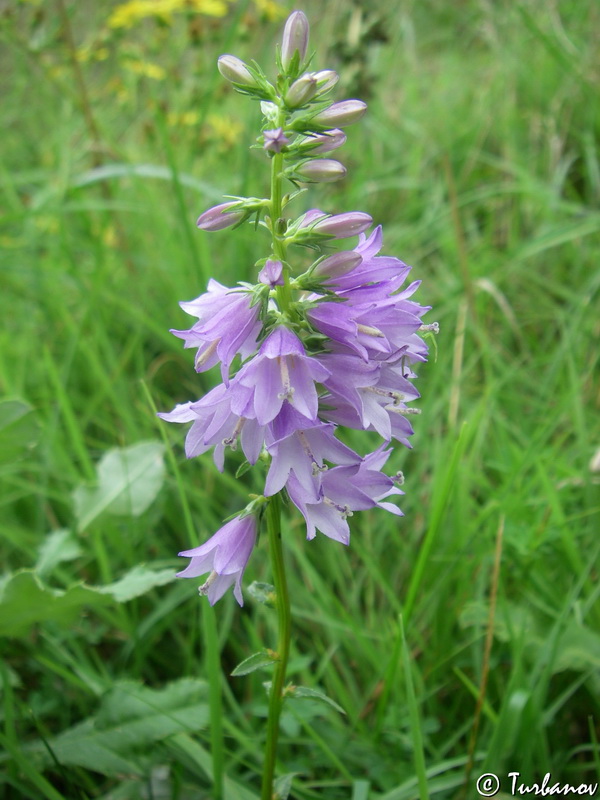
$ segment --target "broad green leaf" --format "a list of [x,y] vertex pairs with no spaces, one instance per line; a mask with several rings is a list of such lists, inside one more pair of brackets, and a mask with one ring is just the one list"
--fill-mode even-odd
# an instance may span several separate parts
[[[175,734],[200,730],[206,725],[208,718],[207,691],[205,682],[198,679],[185,678],[169,684],[162,689],[151,689],[135,682],[125,681],[117,684],[102,700],[98,714],[54,738],[49,744],[51,751],[62,765],[80,766],[105,775],[140,775],[145,772],[144,761],[152,744]],[[49,758],[44,747],[38,745],[40,757],[45,760]]]
[[584,672],[592,668],[600,669],[600,635],[588,628],[571,624],[564,631],[559,641],[558,650],[552,671],[556,673],[567,669]]
[[155,499],[163,484],[165,471],[163,459],[164,445],[157,442],[141,442],[129,447],[110,450],[102,458],[97,467],[98,480],[95,489],[82,486],[74,491],[73,498],[79,531],[84,530],[103,512],[119,515],[140,516]]
[[333,700],[321,691],[306,687],[296,686],[291,689],[286,690],[286,695],[292,699],[305,699],[316,700],[326,704],[338,711],[339,713],[346,714],[343,708]]
[[34,409],[26,402],[15,399],[5,399],[0,402],[0,465],[8,464],[21,457],[36,444],[39,434],[39,425],[34,413]]
[[275,652],[263,650],[250,656],[235,667],[231,674],[233,676],[243,676],[267,666],[270,666],[274,663],[279,660],[278,656]]
[[119,602],[125,602],[146,593],[156,587],[164,585],[173,581],[175,577],[174,569],[153,570],[143,565],[138,565],[128,572],[119,580],[111,584],[98,588],[99,593],[110,595]]
[[59,529],[47,535],[39,549],[38,561],[35,568],[37,573],[42,577],[48,576],[58,564],[75,559],[81,555],[82,551],[81,546],[71,531],[67,529]]
[[0,587],[0,635],[12,637],[26,635],[33,625],[51,621],[66,625],[71,624],[81,613],[85,606],[105,604],[111,600],[96,590],[82,584],[78,584],[64,591],[49,588],[44,586],[37,575],[31,570],[23,570],[12,575],[7,576]]

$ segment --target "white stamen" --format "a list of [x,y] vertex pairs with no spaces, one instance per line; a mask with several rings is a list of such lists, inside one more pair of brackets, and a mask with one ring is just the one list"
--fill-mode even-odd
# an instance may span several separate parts
[[402,415],[417,415],[421,414],[421,409],[415,408],[405,407],[401,408],[395,405],[388,405],[384,407],[386,411],[393,412]]
[[299,430],[298,433],[298,437],[306,454],[308,455],[311,460],[312,464],[312,473],[314,477],[321,472],[325,471],[329,468],[325,465],[319,465],[312,452],[310,448],[310,445],[303,431]]
[[278,398],[284,400],[292,401],[295,389],[291,385],[287,360],[285,357],[278,357],[277,359],[279,363],[282,382],[284,391],[278,394]]
[[219,574],[214,570],[212,570],[209,576],[203,585],[200,586],[198,590],[200,594],[204,596],[207,595],[211,585],[215,581]]
[[323,502],[332,507],[338,512],[343,520],[349,517],[353,516],[353,513],[347,505],[341,506],[337,504],[329,498],[325,496],[323,499]]
[[203,353],[197,353],[195,361],[195,367],[198,371],[198,367],[202,366],[208,361],[215,351],[219,343],[220,339],[215,339],[208,347]]
[[374,337],[381,338],[385,338],[384,334],[383,334],[378,328],[361,324],[357,324],[357,328],[358,332],[366,334]]
[[367,390],[378,395],[388,398],[392,399],[394,405],[397,405],[405,399],[405,395],[399,392],[381,389],[377,387],[367,387]]
[[439,322],[435,322],[430,324],[423,324],[420,326],[419,331],[426,332],[428,331],[438,335],[439,331]]
[[238,421],[233,431],[232,432],[231,436],[227,437],[222,440],[222,444],[227,447],[228,445],[234,453],[237,449],[237,440],[246,420],[246,418],[241,417]]

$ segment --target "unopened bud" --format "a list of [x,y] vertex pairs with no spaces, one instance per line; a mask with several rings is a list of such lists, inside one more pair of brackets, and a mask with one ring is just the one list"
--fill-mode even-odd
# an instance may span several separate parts
[[289,144],[289,139],[283,134],[283,128],[280,127],[272,130],[265,130],[263,133],[264,142],[263,146],[264,150],[280,153],[283,148]]
[[313,98],[317,92],[318,88],[318,84],[313,74],[309,73],[303,75],[294,82],[286,93],[284,99],[288,108],[296,108],[305,104]]
[[302,180],[313,182],[334,182],[346,176],[346,168],[338,161],[331,159],[316,159],[303,163],[294,170],[295,174]]
[[306,137],[299,146],[301,150],[305,150],[315,154],[321,154],[333,151],[341,146],[345,143],[347,138],[343,131],[336,129]]
[[311,121],[320,126],[331,126],[344,127],[358,121],[364,114],[367,107],[365,103],[359,100],[352,99],[334,103],[313,117]]
[[272,287],[284,285],[284,281],[282,276],[283,268],[282,262],[277,260],[268,259],[263,268],[259,273],[258,278],[259,282]]
[[234,201],[220,204],[209,209],[199,216],[196,224],[199,229],[207,231],[217,231],[234,225],[243,219],[246,214],[244,210],[232,211],[227,210],[238,204]]
[[300,64],[305,59],[308,45],[309,35],[309,23],[305,14],[301,11],[294,11],[288,18],[284,28],[281,52],[281,59],[283,68],[287,70],[293,58],[296,51],[298,51]]
[[328,278],[333,278],[346,274],[352,270],[362,262],[362,256],[358,253],[354,251],[340,251],[326,258],[317,265],[312,274],[317,277]]
[[232,55],[227,54],[219,57],[217,64],[219,72],[227,80],[235,84],[252,87],[257,87],[258,85],[254,77],[245,63],[240,59]]
[[318,90],[318,94],[324,94],[334,87],[339,82],[339,76],[334,70],[323,70],[312,74],[317,82]]
[[345,238],[353,236],[363,232],[372,224],[372,219],[368,214],[361,212],[347,212],[341,214],[328,217],[322,221],[317,221],[312,229],[315,232],[331,236],[335,238]]

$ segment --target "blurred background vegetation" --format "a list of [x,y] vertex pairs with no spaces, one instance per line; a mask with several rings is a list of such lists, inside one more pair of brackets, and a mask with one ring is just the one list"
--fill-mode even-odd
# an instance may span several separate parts
[[[358,97],[370,103],[368,116],[348,132],[346,181],[307,192],[295,209],[364,210],[384,226],[384,251],[414,265],[412,276],[423,280],[418,298],[441,324],[437,356],[420,370],[421,416],[415,420],[414,451],[396,451],[390,465],[406,474],[405,518],[388,520],[382,512],[356,514],[348,550],[322,536],[307,544],[299,515],[290,512],[286,530],[294,619],[292,681],[325,693],[346,712],[307,699],[290,702],[283,721],[281,772],[294,773],[290,797],[401,800],[430,797],[474,797],[477,774],[519,771],[525,780],[597,781],[600,657],[598,586],[600,444],[598,367],[600,218],[600,6],[593,0],[305,1],[317,67],[341,72],[336,98]],[[215,798],[223,770],[228,800],[257,798],[268,671],[231,679],[235,664],[275,640],[272,611],[248,595],[241,611],[229,595],[212,611],[197,596],[194,581],[173,581],[177,552],[203,541],[263,483],[259,468],[235,479],[236,455],[221,476],[208,456],[185,462],[182,428],[159,423],[153,412],[204,394],[219,376],[194,374],[191,356],[167,330],[188,325],[177,303],[201,294],[210,275],[225,283],[251,279],[268,243],[250,228],[210,235],[195,230],[196,215],[228,194],[261,195],[269,187],[266,159],[251,146],[261,124],[258,108],[233,93],[217,73],[215,59],[224,52],[259,61],[271,76],[284,17],[296,6],[268,0],[134,0],[123,2],[23,0],[1,8],[3,131],[1,144],[0,527],[0,650],[2,669],[0,798]],[[263,541],[246,572],[246,583],[271,580]],[[349,442],[366,451],[371,437],[355,435]]]

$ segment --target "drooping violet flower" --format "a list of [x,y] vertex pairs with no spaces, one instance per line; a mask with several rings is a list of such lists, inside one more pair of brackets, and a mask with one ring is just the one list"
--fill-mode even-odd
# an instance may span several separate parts
[[251,295],[242,288],[230,289],[211,279],[208,284],[208,291],[192,301],[179,303],[181,307],[186,313],[197,317],[199,321],[187,330],[170,330],[174,335],[184,340],[186,348],[198,347],[195,364],[197,372],[203,372],[221,361],[223,379],[227,384],[230,364],[238,352],[245,358],[255,350],[257,337],[262,326],[259,319],[260,307],[251,303]]
[[269,497],[283,489],[291,475],[295,477],[305,493],[317,503],[321,492],[321,475],[327,468],[324,462],[328,461],[334,464],[356,464],[362,460],[359,455],[334,437],[334,425],[306,418],[286,403],[279,414],[267,428],[267,449],[272,459],[266,481],[264,494]]
[[214,447],[213,459],[220,472],[224,469],[225,449],[236,450],[239,442],[249,463],[255,465],[264,444],[265,428],[259,424],[252,414],[244,414],[244,408],[239,415],[231,410],[232,395],[224,384],[220,384],[198,401],[178,405],[170,412],[158,414],[165,421],[181,423],[193,422],[186,436],[185,447],[186,458],[191,458],[201,455]]
[[350,536],[350,531],[347,519],[356,511],[379,507],[401,516],[402,512],[395,504],[381,501],[390,496],[404,494],[395,485],[394,480],[380,471],[389,457],[391,450],[384,451],[383,446],[363,459],[358,465],[338,466],[322,474],[321,481],[321,496],[316,503],[293,474],[287,481],[287,490],[290,498],[303,515],[307,525],[307,539],[314,539],[317,529],[329,537],[348,545]]
[[231,384],[231,407],[235,414],[251,409],[259,425],[266,425],[275,418],[286,401],[308,420],[316,420],[318,401],[315,383],[322,383],[330,374],[328,370],[314,358],[306,356],[305,350],[297,335],[284,326],[279,326],[272,331],[262,344],[258,354],[241,369]]
[[239,516],[226,523],[209,540],[199,547],[180,552],[179,556],[192,558],[190,564],[182,571],[177,573],[177,577],[195,578],[208,572],[210,573],[204,584],[199,587],[200,594],[207,595],[211,605],[215,604],[224,594],[230,586],[234,585],[234,595],[239,605],[243,607],[243,599],[241,585],[243,574],[256,541],[257,527],[255,513],[244,516]]

